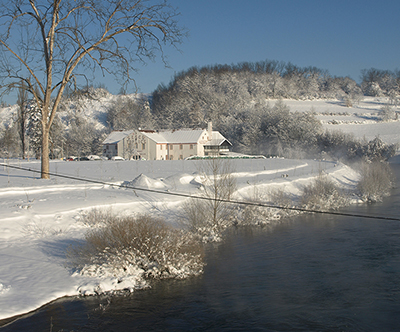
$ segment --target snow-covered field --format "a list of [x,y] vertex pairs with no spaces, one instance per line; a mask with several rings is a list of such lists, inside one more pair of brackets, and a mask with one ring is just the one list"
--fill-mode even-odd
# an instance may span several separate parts
[[[339,130],[348,133],[354,134],[355,137],[369,141],[378,136],[385,142],[389,144],[400,143],[400,120],[387,122],[382,122],[379,115],[380,110],[388,103],[388,98],[382,97],[364,97],[364,99],[350,107],[346,107],[343,101],[335,100],[315,100],[311,101],[289,100],[282,100],[289,107],[292,112],[314,112],[325,128],[329,130]],[[395,110],[398,112],[400,108],[396,107]]]
[[[116,277],[85,277],[74,275],[65,266],[65,249],[74,241],[81,239],[88,228],[83,222],[83,215],[93,208],[106,208],[117,214],[147,213],[158,214],[173,224],[177,219],[178,208],[186,198],[162,194],[171,192],[175,193],[199,194],[199,184],[197,180],[199,165],[202,161],[97,161],[75,162],[53,161],[51,165],[51,172],[56,174],[103,181],[108,184],[89,183],[53,176],[50,181],[40,179],[39,174],[1,166],[0,175],[0,319],[28,312],[62,296],[94,293],[95,289],[110,290],[128,287],[132,289],[142,286],[140,275],[132,275],[120,283]],[[252,160],[233,160],[233,166],[238,186],[235,199],[250,198],[257,187],[259,192],[266,192],[279,187],[294,194],[301,192],[303,186],[322,171],[326,172],[337,183],[350,188],[354,186],[359,175],[343,164],[310,160],[254,159]],[[27,162],[4,160],[3,164],[39,170],[41,164],[35,161]],[[125,181],[138,188],[157,190],[162,193],[156,193],[118,187]]]

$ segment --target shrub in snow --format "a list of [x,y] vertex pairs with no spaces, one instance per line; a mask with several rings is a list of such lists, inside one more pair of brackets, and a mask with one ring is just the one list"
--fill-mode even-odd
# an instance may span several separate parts
[[140,275],[146,278],[183,278],[201,273],[204,265],[201,244],[191,234],[171,227],[161,220],[153,218],[147,215],[142,215],[135,217],[119,217],[111,215],[107,220],[103,220],[95,227],[89,230],[85,236],[84,244],[78,244],[70,248],[67,254],[71,266],[79,271],[81,275],[94,276],[106,276],[125,277],[130,274],[137,275],[140,269]]
[[396,112],[394,108],[389,105],[385,105],[380,109],[379,113],[380,117],[381,115],[382,121],[388,121],[395,120],[396,116]]
[[393,185],[393,175],[391,171],[390,167],[387,163],[375,161],[376,162],[371,162],[363,163],[361,167],[361,178],[358,184],[358,189],[363,200],[371,202],[381,201],[383,197],[390,194],[390,190]]
[[256,225],[260,225],[260,226],[268,224],[273,220],[277,220],[281,218],[275,209],[263,207],[252,205],[247,205],[238,211],[236,222],[236,226]]
[[94,208],[87,212],[89,213],[84,214],[83,218],[83,222],[86,226],[93,227],[98,227],[106,225],[115,220],[115,216],[113,216],[112,211],[111,209],[104,209]]
[[183,218],[185,223],[192,233],[200,235],[205,242],[214,241],[220,241],[221,232],[227,227],[232,225],[232,213],[233,205],[228,203],[236,189],[236,180],[233,175],[231,160],[211,158],[204,161],[199,171],[198,181],[202,184],[202,191],[200,195],[206,199],[191,199],[183,204]]
[[323,210],[336,209],[342,206],[348,205],[349,201],[344,192],[337,187],[328,177],[321,174],[309,185],[305,187],[301,199],[301,206],[306,209],[315,210]]
[[375,162],[379,162],[385,160],[387,160],[395,155],[398,146],[397,144],[393,144],[389,145],[382,141],[383,140],[379,137],[375,137],[373,140],[369,141],[366,147],[365,157],[363,157],[367,160]]
[[237,225],[241,226],[246,225],[262,225],[269,224],[274,221],[280,220],[282,218],[290,216],[297,213],[296,211],[286,209],[294,206],[294,203],[289,194],[280,189],[272,190],[269,195],[264,195],[255,190],[253,197],[248,201],[252,203],[257,203],[268,202],[269,205],[276,206],[279,208],[260,206],[251,204],[251,205],[242,206],[236,215]]

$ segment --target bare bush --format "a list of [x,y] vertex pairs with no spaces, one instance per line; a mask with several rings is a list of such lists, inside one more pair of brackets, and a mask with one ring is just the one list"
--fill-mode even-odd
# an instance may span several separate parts
[[379,115],[381,116],[382,120],[383,121],[387,122],[388,121],[395,120],[396,116],[396,112],[394,108],[388,104],[380,108]]
[[303,194],[301,198],[301,206],[306,209],[323,211],[322,210],[336,209],[340,207],[348,204],[348,198],[343,191],[338,188],[326,175],[320,174],[312,183],[304,188]]
[[[288,193],[281,189],[276,189],[267,194],[262,194],[255,188],[253,195],[249,200],[252,203],[256,203],[256,204],[247,205],[241,208],[237,215],[237,225],[262,225],[269,224],[274,221],[281,220],[279,219],[295,214],[294,210],[285,209],[294,206],[294,202]],[[257,203],[267,202],[267,201],[273,206],[277,206],[278,208],[262,206],[258,206]]]
[[279,218],[288,217],[298,213],[294,210],[291,210],[287,209],[295,206],[295,203],[293,199],[290,194],[286,192],[282,189],[276,189],[271,192],[271,201],[273,204],[282,208],[277,211]]
[[83,223],[86,225],[91,227],[102,226],[106,225],[114,220],[111,208],[106,209],[94,208],[89,211],[83,216]]
[[363,200],[371,202],[381,201],[383,197],[390,194],[390,190],[393,185],[393,176],[392,172],[388,163],[384,162],[374,161],[376,162],[363,163],[360,170],[361,178],[358,184],[358,189]]
[[121,271],[125,272],[130,270],[134,267],[143,270],[143,276],[149,278],[181,278],[202,273],[203,263],[202,247],[199,241],[191,234],[171,227],[161,220],[147,215],[141,215],[137,217],[125,217],[109,216],[103,227],[91,229],[85,236],[85,243],[69,248],[67,254],[71,266],[79,270],[83,271],[89,267],[92,271],[97,269],[108,269],[110,274],[117,274]]
[[204,241],[216,241],[220,240],[220,233],[228,226],[232,224],[233,212],[232,214],[233,205],[228,203],[236,189],[236,180],[233,175],[232,165],[229,160],[213,158],[205,161],[199,169],[200,179],[202,186],[202,192],[201,194],[204,199],[198,199],[194,198],[185,202],[183,206],[183,217],[187,226],[193,232],[201,235]]

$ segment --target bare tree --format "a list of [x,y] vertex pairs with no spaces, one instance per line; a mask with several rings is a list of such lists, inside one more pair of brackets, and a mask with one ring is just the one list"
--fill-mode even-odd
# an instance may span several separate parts
[[228,202],[236,190],[236,179],[233,173],[232,164],[230,160],[224,159],[212,158],[201,162],[199,169],[199,179],[201,183],[202,194],[201,195],[204,199],[193,198],[186,202],[183,207],[184,216],[190,229],[194,232],[201,234],[205,238],[210,238],[221,233],[223,229],[230,225],[230,220],[232,216],[232,204]]
[[137,0],[77,0],[73,1],[63,0],[0,0],[0,23],[2,31],[0,35],[1,56],[0,61],[1,87],[4,92],[21,87],[21,80],[25,82],[26,90],[31,94],[41,112],[42,139],[41,158],[41,178],[49,178],[49,132],[65,89],[70,84],[75,86],[87,80],[85,73],[94,73],[98,69],[103,75],[110,74],[120,79],[121,85],[133,80],[131,74],[137,61],[154,58],[158,50],[164,62],[163,47],[168,44],[175,46],[182,41],[183,30],[178,27],[176,20],[178,12],[165,1]]
[[206,201],[212,214],[211,222],[219,228],[222,226],[223,221],[226,221],[229,214],[229,203],[224,202],[230,200],[236,189],[236,179],[233,175],[232,163],[229,160],[225,159],[212,158],[207,160],[202,171],[204,193],[206,197],[211,199]]

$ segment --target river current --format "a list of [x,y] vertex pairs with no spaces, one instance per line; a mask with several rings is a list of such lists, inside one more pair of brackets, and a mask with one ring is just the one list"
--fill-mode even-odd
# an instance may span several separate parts
[[[150,289],[123,296],[107,296],[60,299],[1,328],[1,331],[191,331],[400,331],[400,222],[327,215],[302,215],[290,220],[262,228],[250,228],[232,229],[223,243],[207,246],[207,264],[203,275],[186,280],[174,280],[155,282]],[[390,196],[382,203],[347,207],[344,211],[351,213],[400,217],[400,188],[399,184]],[[395,175],[400,179],[400,164],[394,164]]]

